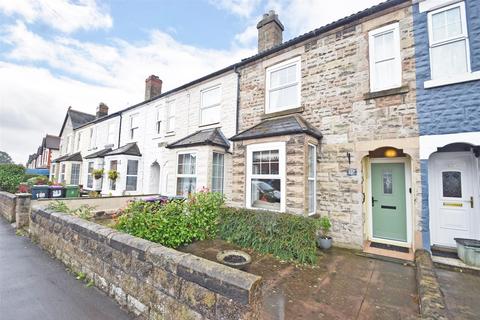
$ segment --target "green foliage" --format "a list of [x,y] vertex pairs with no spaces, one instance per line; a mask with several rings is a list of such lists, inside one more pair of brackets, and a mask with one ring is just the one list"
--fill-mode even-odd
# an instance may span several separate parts
[[223,208],[220,212],[220,219],[219,236],[223,239],[243,247],[248,247],[253,249],[262,253],[269,253],[283,260],[287,260],[297,262],[304,264],[315,264],[317,260],[316,247],[316,233],[318,226],[318,222],[312,218],[289,214],[264,211],[258,211],[243,209]]
[[0,190],[8,192],[13,193],[17,192],[17,188],[22,180],[23,182],[25,169],[23,166],[14,164],[0,164]]
[[49,181],[48,182],[48,177],[44,176],[36,176],[29,178],[27,181],[27,183],[30,187],[34,185],[47,185]]
[[82,205],[76,209],[70,209],[66,203],[63,201],[57,200],[52,202],[48,205],[48,209],[58,212],[66,213],[72,215],[88,220],[92,219],[94,217],[94,213],[95,207],[87,205]]
[[118,171],[116,170],[112,170],[108,171],[108,178],[113,181],[117,180],[119,175]]
[[330,220],[327,216],[323,216],[319,221],[319,225],[321,230],[322,230],[322,235],[323,237],[327,237],[332,225],[331,224]]
[[3,151],[0,151],[0,164],[12,164],[13,162],[9,154]]
[[119,218],[115,227],[120,231],[174,248],[190,243],[197,240],[203,240],[215,237],[218,226],[218,215],[219,209],[223,204],[224,200],[222,195],[218,193],[199,192],[193,195],[186,201],[171,201],[165,204],[138,201],[130,203],[123,213]]
[[93,170],[92,174],[95,179],[98,179],[102,178],[102,177],[104,173],[104,169],[96,169],[94,170]]

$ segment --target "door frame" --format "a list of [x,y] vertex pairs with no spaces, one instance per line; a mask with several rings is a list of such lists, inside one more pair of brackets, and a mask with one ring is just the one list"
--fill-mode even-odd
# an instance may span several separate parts
[[[368,181],[368,196],[366,197],[367,209],[367,223],[368,229],[367,236],[368,240],[375,242],[410,248],[412,247],[412,230],[413,226],[412,221],[412,205],[413,207],[412,197],[413,190],[411,176],[412,178],[410,157],[405,157],[403,158],[368,158],[368,173],[367,177]],[[373,237],[373,211],[371,197],[372,199],[372,164],[376,163],[404,163],[405,178],[406,212],[407,238],[407,242],[377,238]],[[409,193],[411,189],[412,193]]]
[[[438,199],[434,199],[434,195],[439,194],[440,182],[435,176],[435,173],[438,172],[438,166],[435,160],[442,160],[455,159],[456,156],[461,156],[469,154],[472,158],[468,165],[468,170],[473,174],[477,173],[477,177],[480,173],[479,170],[475,166],[477,165],[473,153],[466,151],[459,152],[436,152],[431,154],[428,160],[428,191],[429,213],[429,219],[430,245],[445,246],[438,244],[437,238],[438,240],[438,216],[434,213],[438,211]],[[475,195],[479,193],[480,188],[478,180],[474,176],[472,183],[472,195],[474,198],[474,216],[476,211],[480,211],[478,205],[480,204]],[[472,222],[474,237],[480,237],[480,228],[473,223]],[[475,216],[471,218],[475,221]]]

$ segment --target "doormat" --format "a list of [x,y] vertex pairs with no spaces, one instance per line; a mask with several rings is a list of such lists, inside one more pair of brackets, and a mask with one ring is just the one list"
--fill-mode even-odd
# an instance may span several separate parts
[[405,253],[409,253],[409,248],[392,245],[375,242],[371,242],[370,245],[370,247],[378,248],[383,249],[395,251]]
[[444,250],[439,249],[431,248],[433,257],[434,256],[436,256],[448,258],[458,259],[458,256],[456,251],[452,251]]

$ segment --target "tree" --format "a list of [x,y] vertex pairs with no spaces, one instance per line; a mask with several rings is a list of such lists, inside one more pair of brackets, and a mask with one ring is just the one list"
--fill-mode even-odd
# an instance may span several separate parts
[[0,164],[11,164],[13,163],[12,159],[9,155],[9,154],[3,151],[0,151]]

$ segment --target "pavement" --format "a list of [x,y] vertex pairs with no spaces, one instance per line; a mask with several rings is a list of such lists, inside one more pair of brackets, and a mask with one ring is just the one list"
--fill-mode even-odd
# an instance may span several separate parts
[[448,309],[453,319],[466,320],[480,319],[480,275],[447,270],[446,269],[436,268],[437,277]]
[[52,320],[86,320],[90,319],[101,320],[113,320],[132,319],[134,318],[121,309],[113,300],[94,287],[87,287],[85,283],[76,279],[73,275],[67,272],[64,265],[47,254],[25,237],[15,235],[15,231],[4,219],[0,218],[0,319],[29,320],[33,319]]

